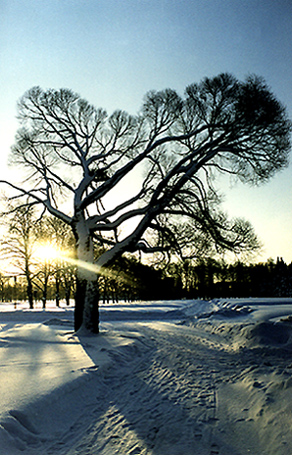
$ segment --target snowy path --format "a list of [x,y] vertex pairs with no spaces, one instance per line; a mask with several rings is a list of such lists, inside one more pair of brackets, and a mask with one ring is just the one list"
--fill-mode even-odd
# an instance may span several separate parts
[[[186,338],[185,330],[169,335],[167,323],[156,328],[154,323],[154,327],[140,327],[144,338],[139,337],[135,344],[113,355],[114,365],[109,374],[105,374],[99,380],[100,395],[96,396],[97,404],[83,421],[83,425],[79,422],[72,430],[77,440],[74,449],[60,453],[76,455],[81,453],[96,454],[172,454],[189,453],[214,454],[219,453],[212,430],[213,425],[216,420],[216,391],[214,384],[216,373],[215,367],[216,359],[209,356],[207,362],[203,360],[206,356],[206,348],[194,343],[193,337]],[[57,445],[48,453],[56,453]]]
[[[75,422],[59,437],[57,442],[52,444],[48,441],[42,448],[42,453],[59,455],[96,454],[177,454],[219,454],[219,446],[214,430],[217,418],[216,373],[216,364],[218,360],[213,354],[214,344],[211,345],[212,354],[208,353],[211,346],[202,344],[199,339],[193,336],[192,331],[181,327],[176,329],[172,324],[164,323],[139,326],[139,333],[128,331],[126,337],[134,340],[134,343],[126,344],[122,349],[110,351],[109,355],[112,359],[111,365],[101,370],[88,368],[87,393],[82,395],[83,407],[77,406],[80,415],[74,413]],[[228,361],[228,354],[222,352],[227,376],[231,370]],[[90,355],[92,347],[87,340],[84,345]],[[75,394],[71,398],[79,399]]]
[[[187,317],[184,324],[159,320],[136,322],[124,317],[119,323],[108,318],[102,323],[103,333],[97,337],[79,338],[66,333],[65,328],[34,324],[34,337],[28,335],[32,328],[27,325],[15,327],[2,335],[3,351],[5,343],[10,343],[12,358],[6,354],[6,365],[11,362],[11,372],[22,357],[26,378],[37,373],[33,380],[34,394],[30,387],[14,390],[0,413],[0,455],[195,455],[286,455],[292,452],[292,435],[291,428],[292,406],[291,400],[292,380],[291,348],[289,344],[291,329],[289,325],[278,328],[271,325],[259,325],[254,332],[251,324],[227,322],[210,323],[208,319],[192,323]],[[258,345],[259,335],[266,338],[269,346]],[[29,346],[30,360],[25,365],[25,351]],[[0,384],[4,385],[2,372],[0,367]],[[17,338],[15,330],[22,333],[22,338]]]

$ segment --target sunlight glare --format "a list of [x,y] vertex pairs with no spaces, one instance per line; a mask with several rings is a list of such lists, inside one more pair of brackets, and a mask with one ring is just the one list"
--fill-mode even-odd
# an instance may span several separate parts
[[[35,256],[42,262],[46,263],[52,262],[58,260],[63,261],[69,265],[77,268],[82,269],[95,274],[110,278],[116,278],[116,273],[111,271],[106,268],[102,268],[96,264],[87,262],[82,260],[73,258],[72,256],[72,252],[65,251],[58,248],[53,244],[49,243],[43,243],[38,245],[35,251]],[[124,283],[131,284],[133,282],[125,277],[121,278]]]
[[35,255],[39,260],[44,261],[51,261],[56,260],[59,256],[60,258],[60,252],[53,244],[47,243],[45,244],[41,244],[36,248]]

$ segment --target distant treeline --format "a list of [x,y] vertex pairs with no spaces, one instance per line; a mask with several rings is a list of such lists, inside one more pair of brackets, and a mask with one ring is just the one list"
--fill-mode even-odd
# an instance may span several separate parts
[[[292,296],[292,262],[288,265],[279,257],[275,262],[271,259],[264,263],[250,264],[239,262],[229,264],[211,259],[200,260],[196,264],[188,261],[173,264],[158,268],[154,266],[146,265],[133,258],[123,258],[118,261],[99,278],[100,300],[105,303],[112,301],[150,300],[159,299],[194,299],[198,298],[209,299],[219,297],[287,297]],[[74,270],[71,270],[71,280],[65,279],[68,274],[68,268],[64,271],[51,267],[50,275],[45,277],[46,281],[46,295],[41,286],[35,286],[33,290],[34,301],[42,300],[44,308],[47,300],[55,300],[58,306],[63,299],[69,304],[70,298],[74,297],[75,287]],[[14,301],[27,300],[27,284],[24,276],[10,277],[0,274],[0,301]]]
[[230,265],[222,261],[208,260],[204,260],[195,265],[189,264],[181,267],[184,269],[181,275],[182,279],[182,290],[185,297],[192,298],[239,297],[287,297],[292,296],[292,263],[286,264],[281,257],[275,261],[271,259],[264,263],[248,264],[239,261]]

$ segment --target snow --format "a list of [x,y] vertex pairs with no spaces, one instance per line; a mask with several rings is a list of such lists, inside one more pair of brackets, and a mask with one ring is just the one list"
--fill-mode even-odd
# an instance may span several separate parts
[[292,433],[291,429],[292,407],[291,395],[292,389],[292,299],[249,299],[164,301],[101,305],[101,333],[97,336],[73,333],[73,307],[56,308],[52,301],[46,309],[29,310],[26,305],[0,304],[0,455],[94,455],[182,455],[286,455],[292,452]]

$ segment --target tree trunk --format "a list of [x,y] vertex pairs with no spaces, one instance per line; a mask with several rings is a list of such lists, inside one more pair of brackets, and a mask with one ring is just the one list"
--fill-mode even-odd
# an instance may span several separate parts
[[[66,306],[69,306],[70,304],[71,295],[73,290],[73,272],[72,270],[72,275],[70,271],[69,273],[69,268],[68,268],[64,270],[62,277],[62,285],[64,289],[65,295]],[[75,297],[76,288],[75,287],[74,296]],[[70,276],[69,274],[70,272]]]
[[42,300],[43,304],[43,309],[47,308],[46,307],[46,305],[48,294],[48,271],[46,263],[44,266],[44,275],[43,292]]
[[99,332],[99,292],[97,279],[93,281],[87,281],[86,285],[86,289],[84,306],[83,317],[83,321],[82,325],[86,330],[96,334],[100,333]]
[[69,306],[70,305],[71,291],[71,287],[69,284],[68,286],[65,290],[65,296],[66,306]]
[[32,283],[30,272],[28,263],[26,260],[25,267],[25,274],[27,285],[27,295],[29,303],[29,308],[32,309],[34,308],[33,292],[33,288]]
[[34,308],[33,291],[33,289],[31,281],[29,277],[27,277],[27,295],[29,303],[29,308],[32,309]]
[[55,279],[55,296],[56,306],[59,307],[60,307],[60,270],[58,265],[58,268],[56,272]]
[[99,291],[98,287],[97,274],[95,279],[77,278],[76,287],[75,301],[74,324],[74,328],[76,332],[82,328],[93,333],[99,333]]
[[88,331],[95,334],[99,333],[99,305],[98,274],[94,267],[94,251],[92,239],[86,227],[85,220],[81,218],[80,222],[76,224],[76,228],[75,235],[76,239],[77,271],[76,287],[75,302],[75,331],[82,330]]

